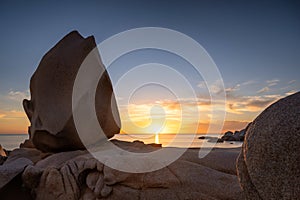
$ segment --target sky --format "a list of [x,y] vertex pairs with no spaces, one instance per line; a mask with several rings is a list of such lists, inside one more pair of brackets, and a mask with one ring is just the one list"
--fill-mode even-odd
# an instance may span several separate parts
[[[20,2],[0,1],[0,33],[0,133],[26,133],[29,122],[24,113],[21,103],[24,98],[30,99],[29,88],[29,79],[37,67],[43,55],[65,35],[73,30],[77,30],[85,37],[93,35],[98,43],[120,32],[139,27],[162,27],[178,31],[185,34],[201,44],[211,57],[217,66],[223,78],[227,99],[225,108],[226,116],[223,131],[242,129],[270,104],[285,96],[299,91],[300,85],[299,77],[300,73],[300,1],[231,1],[208,0],[192,1],[127,1],[52,1],[46,2],[36,1]],[[158,131],[164,133],[177,132],[180,125],[182,133],[188,133],[192,131],[191,127],[196,127],[199,133],[206,132],[210,119],[210,107],[207,89],[202,77],[194,73],[192,67],[185,61],[169,53],[155,50],[145,50],[138,52],[134,52],[122,57],[110,66],[108,70],[115,88],[122,75],[137,65],[145,63],[161,63],[167,65],[183,74],[188,80],[197,96],[197,100],[191,100],[191,95],[184,90],[176,79],[164,76],[174,83],[173,87],[179,89],[180,95],[185,97],[179,101],[170,91],[158,85],[151,85],[138,89],[129,102],[122,101],[129,92],[122,86],[114,89],[122,122],[122,132],[152,132]],[[194,108],[198,108],[202,117],[201,120],[194,114]],[[164,126],[156,129],[163,119]],[[136,76],[137,80],[144,76]],[[162,74],[157,70],[157,74]]]

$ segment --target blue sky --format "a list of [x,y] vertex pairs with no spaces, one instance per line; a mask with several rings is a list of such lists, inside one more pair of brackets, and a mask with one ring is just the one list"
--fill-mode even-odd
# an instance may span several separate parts
[[[0,2],[0,25],[1,29],[0,46],[0,116],[9,116],[10,111],[22,111],[20,99],[28,95],[29,80],[43,55],[57,42],[70,31],[77,30],[84,36],[94,35],[98,43],[115,34],[129,29],[141,27],[164,27],[179,31],[191,37],[201,44],[211,56],[217,65],[220,71],[227,89],[229,101],[250,101],[254,104],[262,103],[262,107],[267,106],[261,102],[269,98],[271,102],[292,92],[298,91],[300,87],[300,55],[300,1],[228,1],[207,0],[203,1],[90,1],[86,2],[60,1],[50,1],[46,3],[39,1],[18,2]],[[246,120],[255,116],[259,111],[251,113],[240,110],[241,104],[231,105],[238,112],[244,112],[245,117],[238,116],[232,118]],[[196,88],[201,84],[201,80],[194,77],[191,81]],[[187,75],[191,70],[183,68]],[[118,71],[111,73],[117,77]],[[143,57],[147,61],[147,57],[139,56]],[[18,115],[14,117],[23,117]]]

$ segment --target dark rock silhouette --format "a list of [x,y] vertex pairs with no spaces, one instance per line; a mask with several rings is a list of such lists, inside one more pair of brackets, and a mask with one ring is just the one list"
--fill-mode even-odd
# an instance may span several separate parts
[[[30,84],[31,100],[23,100],[24,109],[31,123],[29,129],[30,139],[36,148],[45,151],[49,151],[56,152],[70,150],[85,149],[77,133],[74,123],[72,111],[72,95],[74,82],[79,68],[86,57],[96,46],[95,40],[93,36],[83,38],[76,30],[67,35],[53,47],[50,51],[45,54],[31,79]],[[98,120],[106,136],[110,138],[115,134],[119,133],[120,127],[120,121],[110,79],[106,71],[105,71],[98,84],[95,100],[95,108]],[[97,50],[95,56],[95,60],[99,62],[92,63],[102,70],[105,70]],[[87,129],[86,133],[88,138],[89,133]],[[113,117],[113,110],[115,113]]]
[[300,92],[282,99],[265,109],[253,122],[248,128],[242,150],[237,161],[238,174],[240,183],[247,199],[299,199],[300,195],[300,145]]

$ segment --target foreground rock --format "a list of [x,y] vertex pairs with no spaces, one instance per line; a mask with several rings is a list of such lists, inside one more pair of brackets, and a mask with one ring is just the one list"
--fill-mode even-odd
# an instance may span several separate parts
[[267,108],[254,120],[247,131],[245,141],[237,163],[238,173],[239,179],[247,199],[299,199],[300,195],[300,145],[300,93],[297,93],[280,100]]
[[[30,86],[31,100],[23,100],[24,109],[31,123],[29,130],[30,139],[36,148],[49,152],[49,151],[56,152],[70,150],[85,149],[77,133],[74,123],[72,111],[72,95],[74,82],[78,71],[82,63],[86,57],[96,46],[95,40],[93,36],[84,39],[76,30],[67,35],[53,47],[50,51],[45,54],[30,81]],[[95,100],[95,108],[98,120],[105,134],[109,138],[120,132],[120,121],[111,83],[110,79],[101,61],[98,51],[94,51],[92,55],[93,63],[88,63],[105,72],[98,83]],[[88,130],[85,138],[89,138],[89,134]],[[80,104],[87,103],[83,99]]]
[[7,159],[7,155],[5,151],[2,147],[0,143],[0,165],[2,165],[5,161]]
[[7,155],[4,149],[2,147],[0,143],[0,156],[6,157]]
[[[203,159],[198,159],[198,153],[199,149],[188,149],[186,153],[179,159],[170,165],[157,171],[146,173],[126,173],[112,169],[95,159],[86,151],[80,150],[46,155],[42,153],[33,154],[27,153],[26,155],[32,155],[31,159],[25,158],[34,161],[27,165],[22,173],[22,180],[23,190],[32,195],[32,198],[41,199],[55,199],[59,200],[72,199],[126,199],[130,200],[139,199],[223,199],[243,199],[242,192],[239,186],[235,166],[235,160],[239,153],[240,149],[214,149]],[[138,142],[131,143],[118,141],[113,141],[114,144],[129,151],[138,152],[147,152],[161,149],[160,148]],[[24,151],[31,151],[28,148],[21,151],[24,156]]]

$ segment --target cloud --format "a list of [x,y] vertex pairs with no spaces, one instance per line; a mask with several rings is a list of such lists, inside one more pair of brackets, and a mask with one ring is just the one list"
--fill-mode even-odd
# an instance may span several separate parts
[[265,108],[266,107],[274,101],[278,99],[276,98],[274,99],[264,99],[250,100],[246,105],[246,106],[251,107],[260,108],[258,109],[263,108]]
[[268,85],[268,87],[274,86],[278,84],[279,81],[280,83],[280,80],[276,79],[272,79],[274,80],[268,80],[266,81]]
[[258,94],[260,94],[268,92],[270,89],[269,87],[265,87],[257,91]]
[[223,128],[223,132],[227,131],[231,131],[240,130],[244,129],[249,123],[248,121],[225,121],[224,124]]
[[243,114],[246,112],[257,112],[261,111],[271,104],[272,103],[278,100],[284,96],[278,95],[262,95],[260,96],[236,96],[238,97],[228,99],[227,104],[227,112],[237,114]]
[[206,82],[204,81],[200,81],[197,85],[197,87],[202,88],[200,89],[205,89],[206,87]]
[[208,81],[208,83],[204,81],[200,81],[197,85],[198,88],[203,89],[208,89],[209,91],[207,92],[211,92],[213,94],[219,94],[225,90],[224,85],[223,80],[216,80],[210,83]]
[[275,86],[281,81],[278,79],[271,79],[273,80],[267,80],[266,82],[267,84],[268,85],[257,91],[258,94],[267,93],[265,92],[270,92],[271,88],[270,90],[270,87]]
[[240,86],[242,85],[238,84],[232,87],[227,88],[224,90],[228,93],[234,92],[240,90]]
[[298,81],[295,80],[292,80],[288,82],[289,85],[294,83]]
[[291,95],[297,92],[296,90],[291,90],[291,91],[284,93],[287,95]]
[[250,85],[256,83],[254,80],[251,80],[244,82],[239,85],[245,86],[246,85]]
[[[226,90],[228,94],[226,100],[225,109],[223,106],[225,102],[219,101],[212,103],[209,95],[202,95],[195,98],[167,99],[156,101],[152,103],[136,104],[124,105],[119,107],[123,125],[130,130],[135,130],[128,126],[130,121],[139,125],[146,125],[151,124],[152,117],[154,117],[166,120],[170,125],[178,123],[182,123],[187,133],[190,129],[189,127],[195,127],[198,123],[200,127],[198,131],[203,133],[209,123],[216,123],[219,119],[215,119],[223,112],[227,112],[229,118],[226,117],[226,123],[223,130],[238,130],[243,128],[259,114],[263,110],[268,106],[278,100],[284,97],[285,95],[276,94],[270,95],[264,94],[249,96],[230,93],[237,90],[241,87],[242,83]],[[151,114],[151,106],[159,105],[165,111],[161,112],[158,110]],[[217,113],[214,117],[214,122],[212,122],[212,112]],[[129,115],[123,113],[129,111]]]
[[243,86],[245,86],[250,85],[255,83],[256,82],[252,80],[248,80],[250,81],[247,81],[240,83],[237,84],[232,87],[229,87],[225,89],[226,93],[226,95],[231,95],[231,93],[233,93],[237,91],[240,91]]
[[25,90],[27,91],[10,91],[7,96],[10,100],[12,100],[22,102],[23,99],[29,99],[30,95],[30,94],[29,90]]
[[10,119],[25,118],[25,119],[27,118],[24,112],[23,111],[13,110],[0,110],[0,118],[3,119]]
[[13,110],[0,110],[0,133],[25,133],[27,132],[27,128],[29,125],[29,121],[26,116],[26,115],[23,111]]

